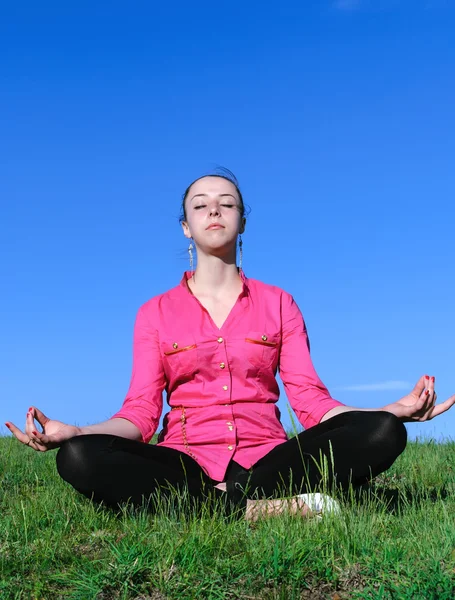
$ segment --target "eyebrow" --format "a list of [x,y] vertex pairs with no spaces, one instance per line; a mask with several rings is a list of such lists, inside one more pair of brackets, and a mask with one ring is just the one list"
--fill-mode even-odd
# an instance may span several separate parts
[[[237,200],[237,198],[231,194],[225,193],[224,194],[220,194],[217,196],[222,197],[227,197],[227,196],[231,197],[235,200]],[[191,199],[191,201],[199,197],[206,197],[209,195],[207,194],[195,194]]]

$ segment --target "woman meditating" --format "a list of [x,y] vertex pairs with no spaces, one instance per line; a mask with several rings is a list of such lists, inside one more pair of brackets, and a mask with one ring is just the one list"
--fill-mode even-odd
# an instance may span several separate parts
[[[189,245],[190,267],[176,287],[149,300],[138,311],[134,331],[133,371],[130,386],[121,409],[105,422],[79,428],[48,418],[36,407],[29,408],[24,433],[12,423],[5,423],[19,441],[39,452],[60,447],[56,457],[58,473],[78,491],[97,502],[116,508],[126,501],[141,507],[156,493],[169,494],[171,489],[186,489],[191,497],[203,503],[210,497],[223,498],[249,520],[286,511],[308,514],[308,493],[322,491],[325,461],[326,486],[347,489],[350,484],[358,487],[390,467],[405,448],[407,436],[403,421],[427,421],[448,410],[455,402],[455,395],[436,406],[434,377],[422,376],[410,394],[379,409],[356,409],[333,399],[316,372],[310,357],[310,345],[304,320],[293,297],[282,289],[247,277],[242,270],[242,236],[246,225],[244,202],[236,179],[227,169],[194,180],[183,195],[181,224]],[[281,424],[278,403],[277,369],[289,401],[304,431],[289,440]],[[169,407],[157,445],[148,444],[159,425],[165,390]],[[237,243],[240,251],[239,269],[236,265]],[[157,508],[149,501],[149,511]],[[35,420],[43,427],[38,432]]]

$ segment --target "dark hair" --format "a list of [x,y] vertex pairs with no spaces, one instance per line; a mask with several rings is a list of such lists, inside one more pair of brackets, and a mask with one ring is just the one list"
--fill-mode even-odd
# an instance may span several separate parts
[[186,221],[187,217],[186,213],[185,202],[191,187],[195,183],[201,179],[208,177],[217,177],[222,178],[232,183],[235,187],[239,197],[240,203],[239,211],[242,218],[245,216],[246,212],[245,206],[241,192],[239,186],[238,180],[232,172],[226,168],[222,167],[218,167],[214,172],[210,172],[204,175],[199,177],[190,184],[186,189],[182,197],[181,209],[181,213],[179,218],[179,222]]

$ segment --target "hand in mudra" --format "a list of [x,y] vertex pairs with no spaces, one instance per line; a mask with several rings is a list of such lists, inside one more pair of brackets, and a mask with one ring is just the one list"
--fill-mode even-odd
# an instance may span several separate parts
[[[79,434],[80,430],[78,427],[69,425],[59,421],[50,419],[43,414],[40,410],[35,407],[31,407],[27,413],[25,427],[25,433],[23,432],[11,422],[6,423],[6,425],[17,439],[22,443],[38,451],[44,452],[58,447],[66,440]],[[38,428],[35,424],[35,418],[42,427],[42,433],[38,432]]]
[[430,420],[446,411],[455,404],[455,394],[437,406],[435,403],[437,398],[434,387],[434,378],[427,379],[423,375],[417,383],[411,393],[403,397],[394,403],[387,405],[382,409],[394,414],[403,421],[412,422],[420,422]]

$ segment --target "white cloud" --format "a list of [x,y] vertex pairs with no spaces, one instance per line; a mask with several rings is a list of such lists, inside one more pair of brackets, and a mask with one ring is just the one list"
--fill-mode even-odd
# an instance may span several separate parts
[[333,5],[336,9],[340,10],[351,11],[349,10],[354,10],[360,6],[361,0],[334,0]]
[[335,390],[354,391],[384,391],[407,390],[412,391],[413,385],[407,382],[403,381],[384,381],[386,382],[367,384],[359,384],[335,388],[331,388]]

